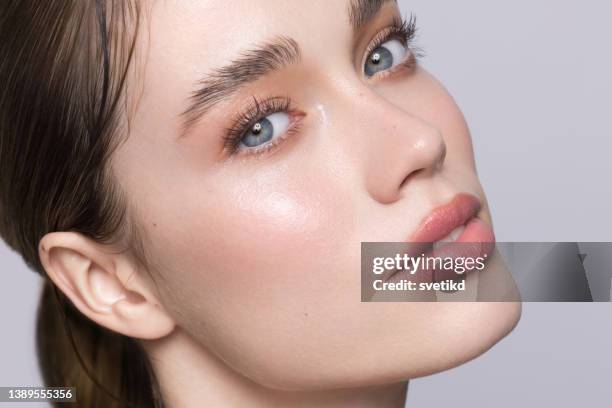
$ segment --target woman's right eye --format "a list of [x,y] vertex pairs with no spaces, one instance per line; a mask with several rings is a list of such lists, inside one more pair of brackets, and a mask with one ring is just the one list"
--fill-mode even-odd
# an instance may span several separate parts
[[238,147],[241,148],[251,149],[263,146],[273,141],[288,131],[291,121],[289,114],[286,112],[278,112],[269,115],[259,120],[254,124],[243,134]]

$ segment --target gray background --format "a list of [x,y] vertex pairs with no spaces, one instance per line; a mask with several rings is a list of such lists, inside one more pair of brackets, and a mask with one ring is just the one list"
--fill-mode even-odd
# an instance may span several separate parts
[[[480,175],[492,207],[497,239],[501,241],[612,241],[612,181],[612,161],[608,157],[612,144],[612,79],[612,3],[603,1],[501,1],[469,0],[457,1],[399,0],[403,10],[416,13],[421,32],[419,43],[426,51],[424,65],[442,81],[456,98],[471,127]],[[520,323],[512,334],[483,356],[456,369],[411,382],[407,407],[560,407],[608,407],[612,405],[612,303],[588,304],[525,303]]]
[[[403,10],[416,13],[421,31],[419,42],[427,54],[423,64],[442,81],[456,98],[471,126],[480,175],[492,207],[497,237],[501,241],[612,241],[611,231],[612,161],[608,159],[612,126],[609,122],[612,90],[612,23],[612,3],[601,1],[506,1],[467,0],[461,1],[399,0]],[[575,406],[608,407],[612,398],[609,388],[612,374],[612,304],[539,304],[524,304],[523,318],[514,332],[482,357],[455,369],[411,382],[407,407],[439,407],[448,404],[457,407]],[[40,384],[34,349],[33,317],[38,299],[39,279],[22,265],[21,260],[0,243],[0,267],[5,277],[0,288],[0,316],[4,324],[2,346],[0,350],[0,386]]]

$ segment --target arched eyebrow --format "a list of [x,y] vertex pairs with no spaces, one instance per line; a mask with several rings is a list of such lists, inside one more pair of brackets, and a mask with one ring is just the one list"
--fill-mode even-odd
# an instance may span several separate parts
[[214,105],[235,92],[241,87],[286,66],[299,62],[301,55],[300,47],[295,40],[287,37],[277,37],[271,41],[242,52],[239,57],[228,64],[210,73],[207,77],[196,84],[195,91],[190,95],[188,108],[181,113],[182,127],[179,138],[184,137],[200,118]]
[[[289,37],[279,36],[268,42],[242,52],[238,57],[227,65],[213,71],[204,78],[195,84],[195,89],[188,99],[187,108],[180,114],[181,124],[179,139],[185,137],[194,126],[213,106],[234,93],[243,86],[290,65],[298,63],[301,58],[301,51],[298,43]],[[389,2],[396,2],[396,0],[350,0],[347,12],[350,24],[354,32],[358,32],[378,14],[383,5]]]

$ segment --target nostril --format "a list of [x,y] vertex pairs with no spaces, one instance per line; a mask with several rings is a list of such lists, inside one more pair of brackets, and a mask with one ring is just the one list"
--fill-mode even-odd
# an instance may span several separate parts
[[415,177],[423,171],[424,169],[421,168],[410,173],[404,178],[400,184],[398,189],[401,190],[409,180]]

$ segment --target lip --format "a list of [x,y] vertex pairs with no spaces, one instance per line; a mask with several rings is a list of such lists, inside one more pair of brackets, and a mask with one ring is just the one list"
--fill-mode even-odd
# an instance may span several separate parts
[[[482,257],[486,258],[492,254],[495,246],[495,237],[492,227],[482,219],[478,218],[478,214],[482,207],[479,199],[469,193],[459,193],[450,202],[434,209],[422,222],[414,233],[407,240],[408,247],[406,252],[413,255],[424,254],[428,256],[457,258],[462,257]],[[420,269],[412,277],[407,271],[397,270],[392,272],[388,279],[390,281],[412,278],[418,281],[438,281],[457,277],[454,271]],[[462,225],[464,228],[460,235],[451,243],[436,246],[433,244],[448,236],[454,230]]]
[[[439,241],[448,235],[456,228],[466,224],[477,215],[481,208],[480,200],[471,194],[461,193],[453,198],[448,204],[435,208],[422,222],[415,232],[411,236],[407,241],[412,242],[427,243]],[[466,230],[456,241],[460,241]]]

